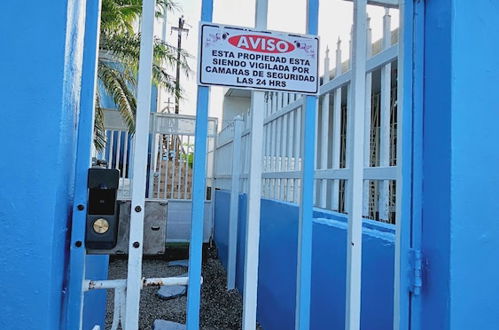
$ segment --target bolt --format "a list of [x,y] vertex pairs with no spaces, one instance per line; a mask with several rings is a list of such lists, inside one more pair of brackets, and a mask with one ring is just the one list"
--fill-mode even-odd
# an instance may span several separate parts
[[139,205],[135,207],[135,211],[137,212],[141,212],[142,209],[141,206],[140,207]]
[[76,248],[77,246],[78,248],[82,246],[82,241],[76,241],[75,244]]
[[78,203],[77,208],[79,211],[85,210],[83,209],[85,208],[84,205],[80,204],[79,204]]
[[136,242],[133,243],[133,247],[136,248],[138,248],[140,245],[140,243],[136,241]]

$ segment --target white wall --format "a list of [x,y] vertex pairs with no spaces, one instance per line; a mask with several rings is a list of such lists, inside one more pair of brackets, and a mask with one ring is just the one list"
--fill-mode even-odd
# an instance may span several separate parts
[[219,126],[220,130],[233,120],[236,115],[241,115],[247,112],[250,107],[250,97],[232,96],[228,96],[226,92],[223,99],[223,105],[222,120]]

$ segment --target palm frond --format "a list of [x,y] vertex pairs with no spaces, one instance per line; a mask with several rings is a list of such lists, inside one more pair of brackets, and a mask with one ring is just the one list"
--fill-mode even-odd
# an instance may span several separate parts
[[[120,61],[124,66],[124,70],[128,75],[129,79],[135,76],[138,71],[138,65],[140,49],[140,35],[114,35],[112,36],[106,36],[101,42],[100,51],[103,57],[107,56],[109,61]],[[184,51],[180,51],[180,62],[177,58],[177,48],[165,43],[158,39],[154,39],[154,46],[153,71],[153,83],[158,85],[173,93],[172,85],[173,81],[171,76],[166,73],[165,67],[175,67],[178,62],[182,70],[187,77],[191,71],[187,61],[188,53]]]
[[[140,50],[140,34],[135,32],[136,24],[139,20],[142,10],[142,0],[102,0],[101,25],[98,65],[98,78],[104,90],[113,100],[131,134],[135,131],[136,98],[134,94],[136,89]],[[179,66],[186,77],[192,72],[188,64],[189,54],[181,49],[179,59],[178,57],[177,48],[155,37],[154,44],[152,75],[153,83],[164,88],[170,93],[180,98],[183,90],[176,90],[174,77],[167,72],[166,68]],[[98,89],[96,97],[94,136],[94,143],[98,151],[106,147],[106,137],[104,125],[104,113],[100,105],[101,94]],[[172,0],[156,0],[156,17],[162,17],[169,11],[174,11],[178,9],[178,5]]]
[[[106,32],[114,31],[115,32],[126,32],[133,33],[133,24],[139,20],[142,10],[142,0],[102,0],[101,23],[101,31]],[[179,7],[176,3],[170,0],[156,0],[156,17],[163,17],[168,11],[177,11]]]
[[136,99],[127,85],[127,81],[124,77],[123,72],[120,71],[112,67],[104,61],[99,61],[98,66],[98,77],[102,83],[106,91],[109,93],[121,114],[128,128],[129,132],[133,134],[135,127]]
[[[115,34],[111,35],[106,35],[101,38],[100,51],[108,53],[126,64],[137,69],[140,52],[140,34],[136,34],[132,35],[128,34]],[[186,51],[182,50],[180,52],[180,60],[177,59],[177,48],[164,42],[155,37],[153,47],[154,47],[153,54],[154,63],[160,66],[175,66],[179,64],[183,72],[188,76],[191,71],[187,61],[190,56]]]
[[97,151],[101,151],[105,148],[106,142],[106,138],[104,122],[104,115],[103,110],[100,106],[100,98],[97,92],[96,94],[96,104],[95,113],[94,132],[93,137],[94,135],[94,145]]

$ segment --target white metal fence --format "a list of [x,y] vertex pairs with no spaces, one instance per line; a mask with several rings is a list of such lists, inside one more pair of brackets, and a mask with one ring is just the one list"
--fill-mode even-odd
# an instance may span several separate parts
[[[146,197],[150,199],[173,200],[190,200],[192,192],[192,170],[195,141],[194,140],[195,116],[179,115],[164,113],[151,113],[150,140],[148,151],[148,168]],[[118,199],[127,199],[131,197],[131,162],[133,150],[132,136],[129,132],[118,111],[112,110],[104,110],[106,137],[106,147],[97,154],[98,158],[106,160],[108,168],[120,169],[120,182]],[[216,118],[209,118],[208,131],[207,187],[212,187],[214,150],[217,127],[217,122]]]
[[[398,30],[391,31],[391,17],[388,8],[383,18],[383,38],[375,43],[371,42],[371,32],[369,19],[367,26],[366,97],[364,135],[364,176],[363,216],[384,222],[395,223],[395,189],[397,177],[397,80]],[[350,162],[353,142],[352,135],[353,130],[350,86],[352,77],[351,60],[343,62],[341,40],[337,41],[335,69],[330,70],[328,49],[324,61],[324,73],[321,81],[317,127],[316,162],[314,198],[315,206],[344,213],[348,210],[348,180],[351,176]],[[300,193],[303,147],[303,106],[305,98],[296,94],[269,91],[266,95],[263,154],[262,197],[295,203],[300,203]],[[247,193],[250,122],[249,112],[223,129],[218,136],[216,147],[215,186],[222,189],[232,189],[232,177],[239,178],[240,184],[238,188],[240,192]]]

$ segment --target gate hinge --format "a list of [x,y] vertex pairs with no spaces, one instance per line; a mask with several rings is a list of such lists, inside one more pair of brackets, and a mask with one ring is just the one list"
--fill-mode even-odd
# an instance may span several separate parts
[[409,250],[410,256],[411,275],[410,284],[410,291],[415,295],[420,295],[421,293],[423,279],[422,274],[423,269],[422,268],[422,251],[415,249]]

